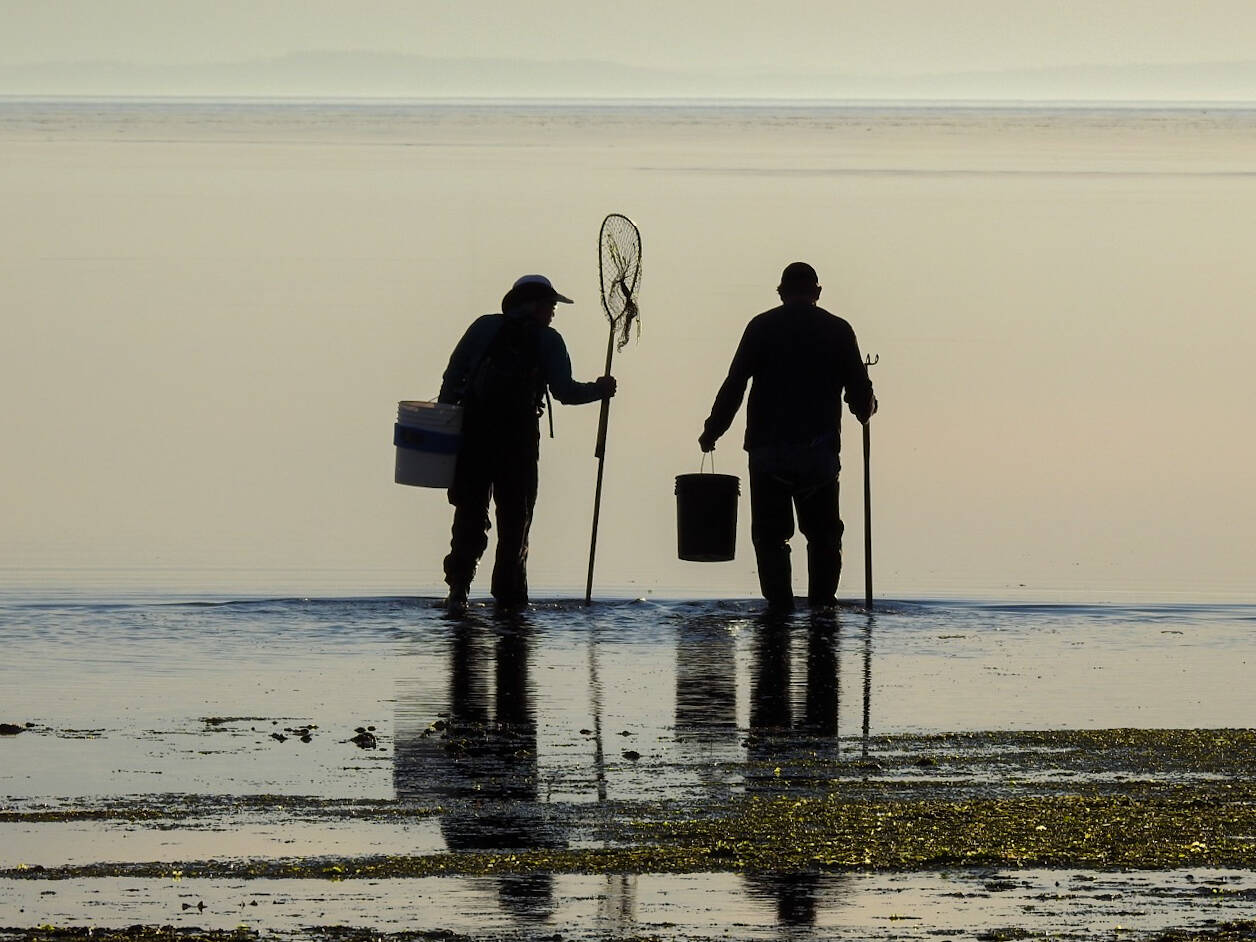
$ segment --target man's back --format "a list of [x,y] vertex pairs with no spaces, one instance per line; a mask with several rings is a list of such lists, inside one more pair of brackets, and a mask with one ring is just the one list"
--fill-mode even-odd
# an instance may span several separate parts
[[843,389],[854,413],[863,415],[870,406],[872,391],[853,330],[845,320],[813,304],[796,302],[782,305],[756,316],[747,326],[725,382],[712,409],[712,426],[720,435],[729,426],[743,396],[745,384],[750,381],[745,443],[747,450],[773,444],[808,444],[830,439],[836,451]]

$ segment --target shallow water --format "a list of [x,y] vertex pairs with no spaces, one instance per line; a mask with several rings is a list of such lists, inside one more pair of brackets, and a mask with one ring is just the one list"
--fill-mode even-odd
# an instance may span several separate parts
[[[448,621],[431,598],[255,600],[212,603],[10,603],[0,606],[7,654],[0,668],[4,721],[36,724],[30,733],[2,743],[10,759],[0,767],[0,786],[12,799],[117,796],[152,793],[281,794],[354,799],[420,795],[434,786],[424,732],[439,721],[519,723],[526,731],[541,787],[549,800],[649,797],[742,784],[733,766],[758,747],[755,730],[804,735],[838,754],[860,749],[864,735],[973,730],[1222,727],[1244,725],[1256,706],[1256,689],[1246,682],[1256,606],[1009,605],[986,602],[884,602],[872,613],[845,608],[830,620],[795,614],[782,628],[761,617],[758,602],[539,601],[518,621],[500,621],[482,605],[463,623]],[[358,727],[372,727],[381,748],[366,751],[350,742]],[[650,762],[623,759],[630,749]]]
[[[785,262],[810,258],[824,279],[823,306],[849,319],[874,367],[881,408],[872,433],[878,591],[898,597],[1045,594],[1060,600],[1132,591],[1141,599],[1250,598],[1256,445],[1247,434],[1253,397],[1249,247],[1256,242],[1256,109],[1199,107],[1089,108],[551,103],[239,101],[0,101],[0,199],[11,222],[0,235],[0,286],[8,313],[0,361],[0,398],[24,406],[0,412],[5,494],[0,580],[24,584],[116,568],[187,582],[258,585],[262,592],[374,595],[438,591],[450,510],[442,493],[392,484],[396,401],[433,397],[453,344],[521,272],[543,270],[575,301],[557,320],[581,380],[602,368],[606,340],[595,236],[607,212],[627,212],[643,229],[642,337],[614,356],[619,387],[608,446],[596,584],[617,594],[745,596],[756,586],[748,528],[740,527],[737,560],[713,567],[675,559],[674,476],[699,469],[696,438],[747,319],[777,302],[773,287]],[[542,446],[542,485],[529,566],[533,585],[568,590],[585,572],[596,468],[592,455],[598,409],[557,408],[555,438]],[[860,572],[858,432],[846,421],[847,572]],[[717,449],[720,471],[745,476],[739,418]]]
[[6,886],[0,899],[0,920],[38,925],[147,924],[229,929],[239,926],[298,932],[312,926],[357,925],[383,932],[442,930],[469,934],[474,938],[527,938],[561,929],[563,938],[588,939],[639,933],[663,939],[726,938],[749,939],[792,938],[891,939],[972,938],[974,927],[1018,929],[1073,938],[1128,938],[1170,926],[1197,928],[1256,915],[1256,879],[1247,871],[1177,871],[1167,874],[1091,874],[1073,871],[1016,870],[933,874],[749,875],[536,875],[462,879],[444,878],[334,883],[319,881],[101,880],[49,891],[39,881]]
[[[99,819],[2,821],[0,868],[109,863],[212,861],[371,857],[499,847],[599,847],[598,811],[768,793],[800,763],[844,758],[896,763],[894,734],[958,731],[1245,726],[1256,704],[1247,661],[1256,605],[1024,605],[979,601],[886,601],[870,613],[856,607],[769,620],[755,601],[540,601],[511,619],[478,604],[464,621],[449,620],[430,598],[312,599],[44,601],[11,592],[0,606],[7,655],[0,664],[0,721],[32,725],[0,740],[0,789],[6,812],[113,810]],[[1006,879],[962,871],[952,874],[862,874],[777,878],[716,874],[675,877],[532,876],[363,881],[262,881],[90,878],[0,882],[0,925],[166,922],[198,926],[335,924],[521,931],[539,919],[577,934],[616,929],[760,937],[793,922],[849,937],[918,937],[976,926],[1151,928],[1252,915],[1248,874],[1209,874],[1237,894],[1198,893],[1199,877],[1182,872],[1100,877],[1086,892],[1056,890],[1056,881],[1089,879],[1049,871],[1009,875],[1013,887],[995,892],[981,888]],[[948,778],[944,754],[935,766],[894,775]],[[995,761],[992,776],[1033,774]],[[360,728],[375,735],[374,749],[352,742]],[[1205,773],[1180,768],[1180,781]]]

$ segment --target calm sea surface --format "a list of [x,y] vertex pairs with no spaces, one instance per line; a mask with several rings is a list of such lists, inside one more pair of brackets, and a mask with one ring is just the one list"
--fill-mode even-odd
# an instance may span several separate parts
[[[674,476],[699,469],[697,437],[746,320],[776,302],[773,288],[784,262],[806,257],[822,272],[823,303],[855,326],[882,404],[871,435],[878,590],[898,597],[989,597],[1062,601],[1248,601],[1256,511],[1250,414],[1256,400],[1248,254],[1256,239],[1256,109],[543,102],[0,101],[0,194],[10,223],[0,235],[0,290],[7,306],[0,397],[23,407],[0,411],[3,492],[0,583],[28,587],[66,570],[75,589],[116,569],[140,573],[149,586],[269,594],[397,595],[437,593],[450,513],[442,493],[392,484],[392,425],[398,400],[432,398],[453,344],[522,271],[546,271],[570,298],[557,319],[580,379],[601,372],[607,338],[597,273],[596,231],[607,212],[627,212],[642,229],[641,337],[618,353],[598,552],[598,584],[617,597],[748,597],[757,585],[744,522],[735,562],[717,567],[675,560]],[[592,513],[596,408],[560,407],[542,450],[542,481],[530,563],[533,585],[560,597],[583,586]],[[843,489],[849,595],[862,568],[859,437],[846,419]],[[716,451],[718,471],[745,476],[739,419]],[[274,583],[251,572],[291,574]]]

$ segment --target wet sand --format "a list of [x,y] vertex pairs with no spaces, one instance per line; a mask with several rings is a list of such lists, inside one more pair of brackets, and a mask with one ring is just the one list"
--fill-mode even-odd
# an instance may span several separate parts
[[[10,650],[26,667],[25,714],[1,743],[0,924],[15,938],[43,938],[36,927],[145,926],[307,938],[410,933],[473,938],[664,938],[939,938],[1077,938],[1146,937],[1172,929],[1203,932],[1256,917],[1255,733],[1236,722],[1216,727],[1144,728],[1111,724],[1150,705],[1191,719],[1242,715],[1243,692],[1216,684],[1157,691],[1153,680],[1171,670],[1198,679],[1240,672],[1249,607],[1143,609],[910,602],[768,621],[753,602],[538,604],[521,619],[501,620],[479,607],[463,622],[445,620],[429,600],[267,600],[225,604],[12,605]],[[969,726],[970,705],[928,678],[988,678],[979,697],[1004,728]],[[1085,699],[1058,699],[1112,667]],[[1083,645],[1087,670],[1069,674],[1075,646]],[[1067,723],[1084,708],[1090,729]],[[1045,727],[1023,728],[1035,710]]]

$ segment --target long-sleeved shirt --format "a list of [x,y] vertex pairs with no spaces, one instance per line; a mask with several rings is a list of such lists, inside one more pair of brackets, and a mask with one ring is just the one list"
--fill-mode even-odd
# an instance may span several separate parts
[[852,412],[862,420],[870,414],[874,402],[872,388],[853,330],[847,321],[811,303],[790,303],[759,314],[746,327],[725,380],[716,397],[704,429],[705,436],[716,439],[728,429],[744,397],[747,383],[751,382],[744,443],[747,452],[767,446],[820,444],[832,440],[834,453],[839,450],[842,392]]
[[[442,383],[438,399],[441,403],[459,403],[463,399],[470,376],[508,316],[522,316],[516,315],[486,314],[476,319],[469,327],[454,349],[442,378]],[[570,358],[562,337],[554,328],[537,324],[537,342],[542,376],[554,398],[563,403],[571,405],[587,403],[601,398],[599,387],[594,383],[577,382],[573,378]]]

